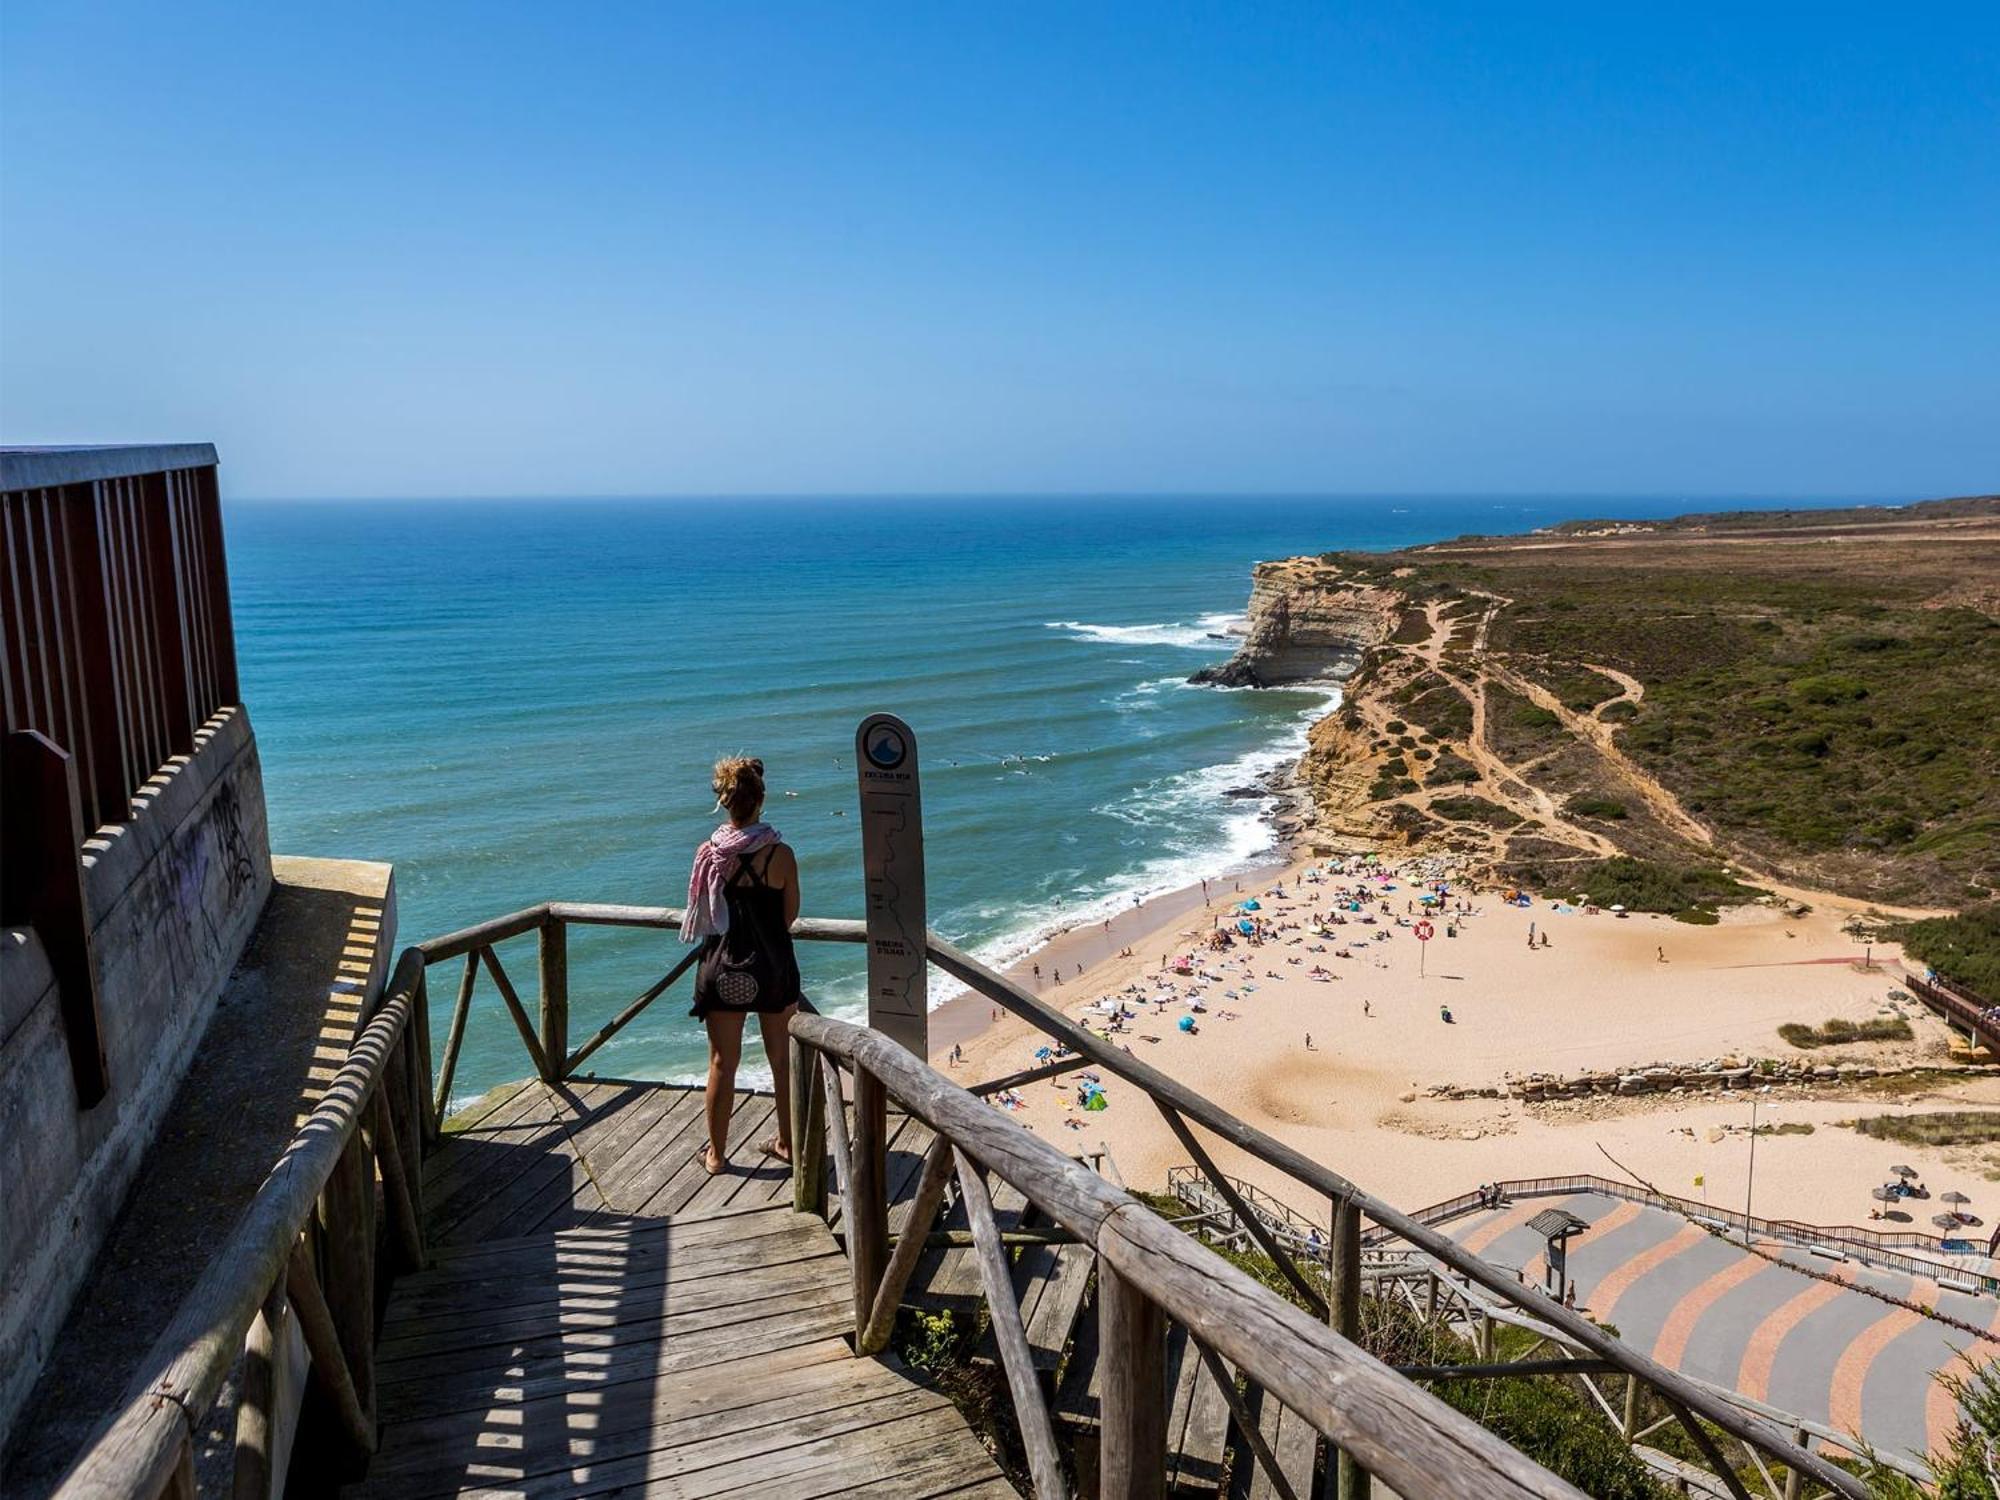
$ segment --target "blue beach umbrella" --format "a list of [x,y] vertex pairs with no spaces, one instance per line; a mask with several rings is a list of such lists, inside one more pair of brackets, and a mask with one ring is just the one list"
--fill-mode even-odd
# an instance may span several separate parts
[[1254,923],[1246,919],[1241,921],[1237,924],[1239,932],[1244,935],[1253,935],[1255,931]]
[[1261,910],[1261,905],[1259,901],[1253,898],[1247,899],[1240,904],[1240,910],[1249,911],[1257,911]]
[[1196,1024],[1192,1016],[1182,1016],[1178,1022],[1178,1029],[1184,1032],[1190,1032],[1194,1030]]

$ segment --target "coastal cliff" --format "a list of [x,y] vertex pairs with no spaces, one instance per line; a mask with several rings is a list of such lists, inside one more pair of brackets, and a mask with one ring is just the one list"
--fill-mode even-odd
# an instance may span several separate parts
[[1349,840],[1443,851],[1535,890],[1585,890],[1590,869],[1623,855],[1703,879],[1726,868],[1904,907],[1947,907],[2000,892],[2000,786],[1991,774],[2000,752],[2000,613],[1990,583],[2000,572],[2000,500],[1925,505],[1735,517],[1695,516],[1447,542],[1390,553],[1340,553],[1263,563],[1255,569],[1242,648],[1194,681],[1250,688],[1339,681],[1341,704],[1312,729],[1279,829],[1318,844]]
[[1347,677],[1356,669],[1366,651],[1392,635],[1404,601],[1399,591],[1348,578],[1338,565],[1317,558],[1301,557],[1257,564],[1254,572],[1243,645],[1225,663],[1197,672],[1190,680],[1214,685],[1264,687]]

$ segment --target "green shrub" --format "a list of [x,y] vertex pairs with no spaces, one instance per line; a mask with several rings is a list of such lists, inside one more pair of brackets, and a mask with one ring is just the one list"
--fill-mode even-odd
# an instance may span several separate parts
[[1808,704],[1827,705],[1858,701],[1867,697],[1869,693],[1868,685],[1860,679],[1846,674],[1831,673],[1802,679],[1794,687],[1799,698]]
[[1909,924],[1899,935],[1905,950],[1942,974],[1995,1003],[2000,1003],[2000,901],[1990,901],[1969,907],[1951,917],[1926,919]]
[[1479,780],[1480,772],[1469,760],[1447,750],[1437,757],[1426,778],[1426,783],[1431,786],[1474,783]]
[[1438,816],[1456,822],[1472,822],[1499,829],[1511,829],[1523,822],[1520,817],[1506,808],[1487,799],[1475,796],[1438,797],[1431,804],[1431,811]]
[[1585,794],[1571,797],[1565,804],[1564,810],[1569,816],[1611,820],[1622,820],[1628,817],[1628,811],[1622,802],[1605,797]]
[[1913,1033],[1907,1021],[1899,1017],[1881,1017],[1858,1023],[1837,1017],[1829,1019],[1816,1028],[1797,1023],[1786,1023],[1777,1028],[1780,1037],[1795,1047],[1807,1050],[1850,1043],[1888,1040],[1905,1041],[1912,1039]]
[[1563,884],[1549,894],[1565,897],[1581,892],[1588,902],[1604,907],[1622,905],[1633,911],[1671,914],[1682,920],[1703,920],[1684,914],[1698,910],[1711,917],[1716,907],[1749,901],[1758,893],[1713,867],[1677,866],[1623,855],[1580,866],[1554,877]]

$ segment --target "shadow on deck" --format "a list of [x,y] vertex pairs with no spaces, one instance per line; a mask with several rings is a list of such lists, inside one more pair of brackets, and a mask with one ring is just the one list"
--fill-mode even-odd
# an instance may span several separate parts
[[733,1171],[710,1178],[697,1159],[705,1134],[699,1089],[620,1081],[530,1082],[496,1092],[451,1122],[424,1175],[433,1265],[396,1281],[375,1353],[380,1446],[356,1495],[582,1495],[613,1491],[681,1495],[823,1496],[859,1491],[917,1496],[1014,1493],[948,1399],[920,1385],[892,1361],[853,1357],[853,1288],[847,1259],[821,1220],[792,1213],[790,1170],[756,1152],[775,1127],[772,1095],[739,1093],[731,1131]]

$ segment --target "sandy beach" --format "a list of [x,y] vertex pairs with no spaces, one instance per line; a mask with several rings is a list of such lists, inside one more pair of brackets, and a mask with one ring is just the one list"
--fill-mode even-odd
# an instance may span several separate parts
[[[1315,937],[1315,924],[1333,914],[1333,892],[1357,882],[1309,859],[1282,870],[1212,882],[1206,906],[1198,887],[1045,946],[1015,975],[1063,1012],[1102,1033],[1109,1019],[1090,1007],[1113,996],[1137,1013],[1113,1039],[1262,1129],[1407,1209],[1444,1199],[1490,1179],[1584,1172],[1649,1182],[1663,1191],[1741,1209],[1748,1172],[1750,1093],[1684,1094],[1533,1105],[1505,1098],[1437,1099],[1431,1087],[1498,1088],[1510,1076],[1799,1055],[1776,1034],[1781,1023],[1874,1019],[1890,1006],[1901,953],[1878,944],[1865,971],[1862,945],[1841,930],[1859,905],[1822,896],[1800,917],[1768,904],[1733,909],[1706,928],[1647,915],[1588,914],[1538,900],[1526,909],[1453,885],[1446,910],[1468,901],[1469,913],[1440,919],[1424,953],[1411,926],[1421,889],[1397,873],[1367,879],[1368,909]],[[1918,1091],[1758,1090],[1759,1124],[1791,1127],[1758,1136],[1753,1211],[1815,1222],[1868,1224],[1869,1192],[1898,1163],[1916,1165],[1934,1196],[1956,1187],[1990,1223],[2000,1204],[1990,1158],[1872,1140],[1839,1123],[1858,1116],[2000,1106],[2000,1075],[1939,1081]],[[1074,1077],[1023,1088],[1014,1118],[1070,1151],[1104,1146],[1130,1186],[1156,1188],[1186,1155],[1139,1091],[1105,1077],[1106,1109],[1080,1111]],[[934,1016],[933,1060],[967,1083],[1031,1066],[1042,1038],[1023,1022],[968,1002]],[[1948,1034],[1922,1007],[1903,1002],[1915,1040],[1820,1049],[1813,1061],[1899,1064],[1945,1060]],[[1193,976],[1161,975],[1161,959],[1191,953],[1217,924],[1234,924],[1243,898],[1256,898],[1267,939],[1197,956]],[[1300,1190],[1214,1142],[1222,1166],[1296,1202]]]

